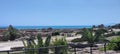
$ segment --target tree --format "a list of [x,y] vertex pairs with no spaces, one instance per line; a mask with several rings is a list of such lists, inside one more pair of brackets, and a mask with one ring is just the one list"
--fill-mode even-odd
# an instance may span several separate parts
[[94,26],[93,24],[92,28],[96,28],[95,24]]
[[92,54],[92,48],[95,42],[101,41],[100,40],[102,32],[103,31],[100,32],[96,31],[98,32],[94,32],[93,29],[85,29],[87,28],[83,29],[83,31],[82,36],[83,34],[82,38],[88,42],[89,45],[90,43],[90,53]]
[[98,28],[104,28],[105,27],[104,24],[100,24],[102,25],[98,25]]
[[105,41],[105,37],[104,33],[106,33],[108,31],[104,29],[99,29],[94,32],[96,34],[94,35],[96,40],[94,41],[96,42],[103,41],[101,42]]
[[19,37],[19,31],[16,29],[11,25],[9,25],[8,30],[4,32],[4,37],[8,38],[5,40],[11,40],[12,41]]
[[49,52],[48,53],[49,49],[47,48],[40,48],[42,47],[46,47],[50,46],[51,36],[47,36],[46,41],[45,39],[45,43],[42,38],[38,33],[37,38],[37,43],[33,40],[35,39],[30,38],[25,41],[27,42],[26,44],[24,40],[22,41],[24,45],[24,47],[30,49],[28,48],[34,49],[39,48],[38,51],[39,52],[37,52],[33,50],[29,50],[25,51],[28,53],[26,54],[48,54]]
[[52,31],[54,29],[50,27],[46,30],[48,31]]

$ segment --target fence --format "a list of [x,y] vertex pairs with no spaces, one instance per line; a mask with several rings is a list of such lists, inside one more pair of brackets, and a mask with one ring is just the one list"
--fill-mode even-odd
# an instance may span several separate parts
[[[88,44],[89,45],[79,44],[74,44],[70,43],[72,44],[68,44],[68,46],[54,46],[44,47],[32,49],[33,48],[28,48],[24,49],[26,48],[13,50],[0,51],[0,54],[120,54],[120,53],[118,53],[115,51],[110,51],[112,50],[108,51],[106,48],[106,47],[108,43],[99,43],[101,44],[97,43],[96,42],[95,46],[91,46]],[[103,46],[103,51],[98,50],[101,48],[102,48]]]

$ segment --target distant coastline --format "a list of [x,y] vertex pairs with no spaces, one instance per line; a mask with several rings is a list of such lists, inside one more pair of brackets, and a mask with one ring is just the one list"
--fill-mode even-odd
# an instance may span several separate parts
[[[90,26],[13,26],[17,29],[41,29],[46,28],[44,29],[48,28],[59,29],[76,29],[87,28],[91,28],[93,26],[88,25]],[[0,26],[0,28],[7,28],[9,26]]]

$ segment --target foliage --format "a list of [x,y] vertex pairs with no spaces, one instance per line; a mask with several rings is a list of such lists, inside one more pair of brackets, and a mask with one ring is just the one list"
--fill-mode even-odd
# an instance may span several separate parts
[[118,35],[114,32],[109,33],[111,34],[107,34],[104,36],[108,37],[116,35]]
[[11,25],[9,25],[8,30],[3,33],[4,37],[3,36],[3,40],[8,41],[6,40],[11,40],[11,41],[15,40],[15,39],[20,37],[20,34],[18,30],[16,29]]
[[82,39],[89,41],[87,42],[89,43],[93,43],[95,39],[94,35],[93,34],[93,30],[91,29],[83,29],[83,31],[82,36],[83,34]]
[[95,31],[95,35],[94,35],[96,40],[94,41],[96,42],[100,42],[98,41],[104,42],[105,38],[104,32],[105,33],[108,31],[104,29],[99,29]]
[[46,29],[49,31],[52,31],[54,29],[50,27]]
[[8,35],[10,33],[8,32],[4,32],[4,34],[1,38],[2,40],[0,41],[8,41],[10,39]]
[[[107,44],[106,49],[107,50],[120,50],[120,37],[116,38],[111,39],[109,43]],[[103,48],[98,49],[102,51],[105,49]]]
[[104,33],[107,32],[107,31],[103,29],[99,29],[95,31],[92,30],[94,29],[88,29],[84,28],[82,33],[80,34],[84,35],[80,38],[73,39],[71,42],[79,42],[88,41],[88,43],[92,43],[102,41],[104,41],[105,38]]
[[[101,51],[104,51],[104,47],[102,47],[98,49]],[[106,46],[106,50],[110,50],[107,48]]]
[[110,50],[120,50],[120,37],[116,38],[112,38],[114,39],[110,40],[110,43],[108,43],[107,48]]
[[53,45],[56,46],[63,45],[67,45],[67,42],[65,38],[61,38],[61,39],[56,38],[54,42],[53,40]]
[[114,28],[120,28],[120,24],[116,24],[110,27]]
[[116,33],[118,34],[116,35],[120,35],[120,31]]
[[99,32],[99,34],[103,34],[108,31],[104,29],[99,29],[95,32]]
[[94,33],[93,29],[89,28],[91,29],[85,29],[87,28],[83,29],[83,31],[82,36],[83,34],[82,39],[87,41],[90,45],[90,54],[92,54],[92,46],[93,46],[95,42],[99,42],[100,40],[104,40],[103,32],[104,34],[103,30],[98,30],[95,32]]
[[84,40],[89,42],[87,43],[92,43],[102,41],[106,40],[105,39],[104,33],[107,32],[107,31],[103,29],[98,29],[100,30],[93,31],[92,27],[91,29],[83,29],[83,31],[82,36],[83,34],[82,39]]
[[51,34],[54,36],[59,35],[61,34],[59,32],[55,32]]
[[[30,39],[27,40],[27,45],[24,40],[23,43],[25,48],[29,48],[32,49],[30,48],[34,49],[44,47],[48,47],[50,44],[51,36],[47,36],[46,40],[45,41],[44,43],[43,40],[41,36],[39,35],[37,35],[37,38],[38,42],[36,44],[34,40],[30,38]],[[35,50],[34,50],[30,51],[32,50],[28,50],[27,53],[28,54],[48,54],[48,49],[41,48],[43,49],[39,49],[37,53]]]
[[[61,39],[56,38],[54,42],[53,40],[53,45],[56,46],[67,46],[67,42],[65,38],[61,38]],[[56,48],[54,49],[60,51],[57,53],[62,54],[67,54],[67,47],[59,47],[61,48]]]

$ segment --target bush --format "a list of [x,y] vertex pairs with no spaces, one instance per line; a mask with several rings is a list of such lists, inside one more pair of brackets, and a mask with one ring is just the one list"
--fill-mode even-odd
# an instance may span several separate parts
[[[104,47],[98,49],[101,51],[104,51]],[[106,50],[109,50],[109,48],[106,48]]]
[[65,38],[59,39],[56,38],[54,42],[53,40],[53,46],[66,46],[64,47],[58,47],[54,49],[58,51],[57,53],[60,54],[67,54],[67,49],[66,45],[67,47],[67,42]]
[[107,48],[111,50],[120,50],[120,37],[116,38],[115,38],[111,40],[110,39],[110,43],[108,43]]
[[55,32],[51,34],[54,36],[59,35],[61,34],[59,32]]
[[[106,50],[120,50],[120,37],[116,38],[114,38],[111,40],[110,41],[107,45],[106,48]],[[98,49],[102,51],[105,49],[103,48]]]
[[120,35],[120,31],[116,33],[118,34],[116,35]]
[[1,41],[8,41],[9,39],[10,38],[6,36],[2,36],[1,39]]

